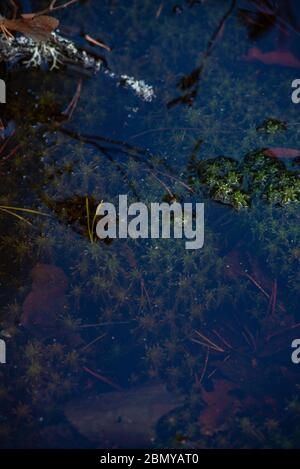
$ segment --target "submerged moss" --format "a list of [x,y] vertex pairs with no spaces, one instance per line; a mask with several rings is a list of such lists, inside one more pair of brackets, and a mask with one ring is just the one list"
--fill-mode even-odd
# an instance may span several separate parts
[[284,122],[278,119],[272,118],[267,118],[262,124],[257,127],[257,131],[261,132],[265,132],[269,134],[274,134],[281,131],[285,131],[287,129],[287,125],[286,122]]
[[[7,287],[2,290],[1,331],[7,338],[13,367],[1,368],[0,396],[7,405],[1,409],[1,444],[27,445],[40,444],[41,429],[59,421],[59,427],[64,429],[61,414],[69,395],[82,394],[91,388],[100,394],[112,388],[87,372],[82,367],[88,367],[126,388],[157,378],[185,397],[186,407],[165,417],[157,429],[157,446],[246,447],[275,447],[299,446],[298,402],[295,396],[298,369],[290,367],[290,356],[279,353],[275,360],[256,356],[249,343],[266,329],[271,333],[299,316],[299,173],[282,162],[265,155],[263,150],[249,152],[250,148],[284,145],[297,147],[299,130],[273,119],[265,121],[262,131],[256,132],[257,122],[263,122],[266,115],[282,115],[277,96],[286,92],[287,71],[283,69],[281,81],[267,73],[258,81],[251,64],[243,64],[240,74],[226,63],[243,54],[247,45],[242,27],[235,28],[235,20],[229,22],[221,41],[206,64],[198,94],[191,107],[169,110],[159,103],[144,108],[131,94],[107,82],[105,76],[84,80],[81,98],[72,121],[63,126],[79,132],[96,133],[98,148],[59,133],[58,116],[71,100],[77,84],[73,76],[43,73],[12,73],[12,86],[19,94],[10,93],[6,119],[16,121],[18,132],[13,138],[22,145],[15,157],[2,161],[1,205],[35,207],[50,214],[30,227],[10,217],[1,217],[0,274]],[[119,2],[92,2],[73,10],[70,20],[82,24],[95,38],[103,28],[106,42],[118,45],[110,56],[111,66],[157,83],[160,102],[168,102],[179,91],[176,84],[183,72],[182,57],[186,58],[186,69],[196,68],[195,58],[205,49],[221,13],[219,4],[193,2],[193,9],[184,4],[182,15],[173,15],[166,4],[158,19],[155,15],[154,1],[128,6]],[[128,193],[133,201],[154,202],[178,200],[183,202],[202,201],[202,193],[206,194],[205,244],[203,250],[187,252],[181,240],[115,240],[109,244],[90,242],[86,205],[88,196],[91,214],[101,200],[114,202],[121,193]],[[67,307],[57,310],[56,323],[43,334],[36,335],[20,326],[25,300],[31,289],[29,271],[38,263],[50,263],[63,269],[68,279]],[[202,388],[230,404],[224,421],[217,421],[212,435],[206,434],[200,420],[203,411],[213,408]],[[230,360],[220,352],[195,342],[196,331],[216,342],[220,350],[225,347],[215,331],[236,348],[242,358]],[[272,317],[269,301],[276,279],[278,304]],[[287,122],[298,121],[298,108],[286,109]],[[231,393],[222,383],[224,376],[239,385]],[[125,140],[122,149],[112,140],[117,137]],[[269,404],[264,401],[266,386],[271,393]],[[217,153],[233,156],[208,159]],[[284,382],[284,397],[278,382]],[[239,162],[236,154],[247,155]],[[181,85],[188,86],[189,80],[181,80]],[[192,193],[182,182],[192,185]],[[248,408],[249,394],[254,404]],[[96,12],[102,20],[95,23]],[[178,36],[178,27],[186,33]],[[191,168],[185,165],[194,158]]]
[[299,172],[290,170],[281,162],[271,158],[264,153],[264,149],[249,153],[241,162],[233,159],[222,157],[207,160],[203,160],[198,163],[198,174],[201,182],[212,199],[234,207],[237,210],[244,208],[250,207],[253,202],[260,199],[272,204],[283,206],[291,203],[300,201],[300,187]]

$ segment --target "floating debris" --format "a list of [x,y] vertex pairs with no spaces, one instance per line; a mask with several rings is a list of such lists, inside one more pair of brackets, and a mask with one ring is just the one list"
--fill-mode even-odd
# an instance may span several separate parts
[[144,80],[137,80],[133,77],[125,75],[121,75],[121,79],[120,84],[132,89],[136,95],[142,99],[147,102],[151,102],[155,97],[155,94],[152,86],[147,84],[146,84]]

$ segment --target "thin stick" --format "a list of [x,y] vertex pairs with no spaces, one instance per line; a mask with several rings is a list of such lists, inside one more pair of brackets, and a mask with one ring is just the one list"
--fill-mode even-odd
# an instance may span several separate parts
[[156,12],[155,17],[157,19],[159,18],[162,12],[164,5],[163,1],[159,6]]
[[207,349],[204,365],[201,375],[199,382],[199,386],[201,384],[205,375],[208,363],[209,353],[209,347],[207,347]]
[[250,274],[246,273],[244,275],[261,291],[269,300],[270,298],[270,294],[267,293],[263,288]]
[[32,223],[23,217],[17,214],[10,210],[0,207],[0,211],[5,212],[3,213],[7,213],[26,223],[31,226],[32,224]]
[[149,293],[148,292],[147,288],[146,288],[144,279],[141,273],[139,272],[140,281],[141,293],[141,304],[144,297],[144,293],[145,294],[148,304],[150,311],[152,311],[152,306]]
[[[208,375],[208,379],[212,377],[217,371],[217,368],[216,368]],[[224,358],[223,363],[227,361],[228,361],[229,357],[230,359],[230,354],[228,355]]]
[[[0,156],[3,153],[8,143],[11,139],[12,135],[10,135],[4,142],[1,146],[0,149]],[[19,145],[20,147],[20,144]]]
[[103,338],[108,334],[105,333],[101,335],[86,345],[81,349],[81,351],[85,351],[86,350],[91,346]]
[[202,334],[197,330],[195,330],[195,333],[200,336],[201,340],[202,339],[215,348],[219,351],[222,352],[226,351],[220,347],[207,337]]
[[216,348],[211,345],[197,339],[195,339],[191,338],[193,339],[189,339],[193,342],[201,345],[207,348],[207,347],[211,349],[212,350],[219,352],[219,349]]
[[[247,273],[242,274],[245,275],[260,291],[270,300],[271,296],[272,298],[272,292],[271,295],[265,291],[261,285],[249,274]],[[280,304],[279,303],[278,307],[281,311],[285,312],[285,308]],[[277,295],[277,284],[276,286],[276,297]]]
[[85,40],[92,44],[93,45],[97,46],[106,50],[109,52],[113,51],[112,50],[111,47],[110,47],[106,44],[100,41],[95,39],[91,36],[87,34],[84,35]]
[[159,178],[155,174],[152,170],[149,170],[149,172],[153,178],[157,180],[164,188],[173,200],[175,197],[170,188]]
[[94,371],[89,368],[84,366],[82,369],[89,374],[101,381],[109,385],[115,389],[119,391],[122,391],[122,388],[118,385],[112,381],[108,378]]
[[49,217],[49,214],[32,209],[18,207],[2,205],[0,207],[2,209],[4,209],[18,211],[24,212],[27,213],[41,215]]
[[170,131],[174,132],[179,130],[184,131],[196,131],[198,132],[202,130],[200,127],[161,127],[157,128],[154,128],[145,130],[131,136],[130,139],[130,140],[135,139],[141,136],[145,135],[149,133],[156,132],[161,132]]
[[14,0],[9,0],[13,10],[13,17],[11,18],[15,19],[17,15],[18,9],[18,7]]
[[192,193],[196,192],[192,189],[192,188],[176,177],[167,173],[165,173],[161,171],[157,170],[156,172],[160,174],[173,180],[184,187],[189,191]]
[[244,330],[247,335],[247,336],[251,342],[252,347],[253,347],[255,351],[256,349],[256,342],[253,335],[249,329],[248,330],[247,326],[244,326]]
[[251,347],[253,347],[253,345],[250,341],[250,340],[245,332],[242,332],[242,336],[243,336],[248,346],[249,345]]
[[219,334],[216,330],[212,330],[212,331],[224,344],[226,346],[231,349],[233,349],[233,347]]
[[273,291],[273,300],[272,304],[271,315],[274,316],[277,302],[277,281],[275,278],[274,282]]
[[270,295],[269,302],[267,311],[267,315],[269,315],[272,309],[273,300],[274,288],[272,288],[271,297]]
[[60,5],[56,5],[57,1],[58,0],[52,0],[48,7],[46,9],[38,11],[39,12],[33,13],[34,16],[38,16],[42,15],[59,10],[60,9],[64,9],[78,2],[80,0],[70,0]]
[[89,205],[89,200],[87,195],[86,198],[86,208],[87,224],[88,232],[91,244],[92,242],[93,244],[93,234],[91,232],[90,222]]
[[133,321],[132,319],[132,321],[128,321],[114,322],[107,322],[92,324],[86,324],[80,325],[77,327],[82,328],[91,328],[102,327],[112,325],[127,324]]
[[11,150],[9,154],[2,158],[1,162],[8,160],[10,158],[15,155],[15,154],[19,149],[21,146],[19,143],[15,148]]
[[82,85],[82,79],[81,77],[78,81],[76,91],[71,101],[65,110],[65,111],[62,112],[62,115],[66,116],[68,119],[69,120],[70,120],[76,108],[81,95]]
[[[7,145],[11,139],[12,136],[9,136],[4,142],[1,146],[0,149],[0,154],[2,154],[2,153],[5,149]],[[4,128],[0,129],[3,130],[3,129]],[[3,126],[3,123],[2,124]]]

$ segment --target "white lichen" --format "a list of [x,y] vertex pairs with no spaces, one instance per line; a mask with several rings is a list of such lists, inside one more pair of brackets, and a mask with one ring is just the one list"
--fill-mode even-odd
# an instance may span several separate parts
[[51,65],[50,70],[58,69],[59,65],[63,65],[63,55],[55,47],[50,44],[46,43],[36,43],[32,51],[32,57],[28,60],[23,62],[27,68],[38,68],[42,66],[46,62]]
[[[11,38],[6,38],[0,34],[0,59],[13,66],[19,64],[23,65],[27,68],[40,68],[45,65],[49,66],[50,70],[58,69],[62,66],[74,65],[94,72],[98,72],[103,64],[102,58],[96,58],[91,55],[85,50],[81,50],[71,41],[63,37],[56,32],[52,32],[47,42],[35,42],[32,38],[21,35]],[[104,72],[111,78],[117,80],[119,85],[124,86],[131,89],[138,97],[147,102],[151,102],[155,97],[154,89],[143,80],[138,80],[131,76],[124,74],[120,76],[108,69],[104,67]]]
[[135,94],[145,101],[150,102],[155,98],[154,88],[150,85],[146,84],[144,80],[137,80],[133,77],[126,75],[121,75],[121,83],[124,84],[129,87],[133,90]]
[[30,38],[22,35],[12,38],[7,39],[0,35],[0,58],[8,63],[13,65],[20,62],[28,68],[37,68],[48,64],[51,70],[58,68],[62,65],[71,63],[96,71],[100,69],[102,62],[100,59],[96,59],[84,51],[79,50],[72,42],[53,32],[47,42],[37,42]]

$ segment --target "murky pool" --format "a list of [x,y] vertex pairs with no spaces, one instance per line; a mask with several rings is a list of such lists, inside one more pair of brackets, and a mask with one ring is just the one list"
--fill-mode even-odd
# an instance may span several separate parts
[[[129,448],[299,448],[300,416],[298,346],[300,335],[299,315],[300,127],[297,81],[300,73],[300,10],[297,0],[206,0],[85,1],[47,13],[48,1],[20,1],[16,20],[9,1],[1,2],[1,14],[10,20],[0,38],[1,76],[6,85],[6,104],[1,104],[0,137],[0,281],[1,285],[0,332],[0,446],[4,448]],[[150,204],[204,205],[204,246],[186,250],[186,239],[173,236],[147,236],[143,227],[151,228]],[[126,196],[133,213],[116,211],[114,220],[107,218],[111,230],[104,240],[97,235],[107,202],[118,209],[120,196]],[[135,203],[142,204],[142,215],[130,232],[144,234],[139,237],[129,236],[123,216],[133,217]],[[45,20],[20,17],[20,13],[43,12],[60,20],[58,28]],[[181,229],[187,221],[180,212],[170,214],[169,223]],[[41,27],[46,35],[37,48],[33,35]],[[189,221],[197,221],[193,208]],[[123,223],[123,233],[116,230]]]

